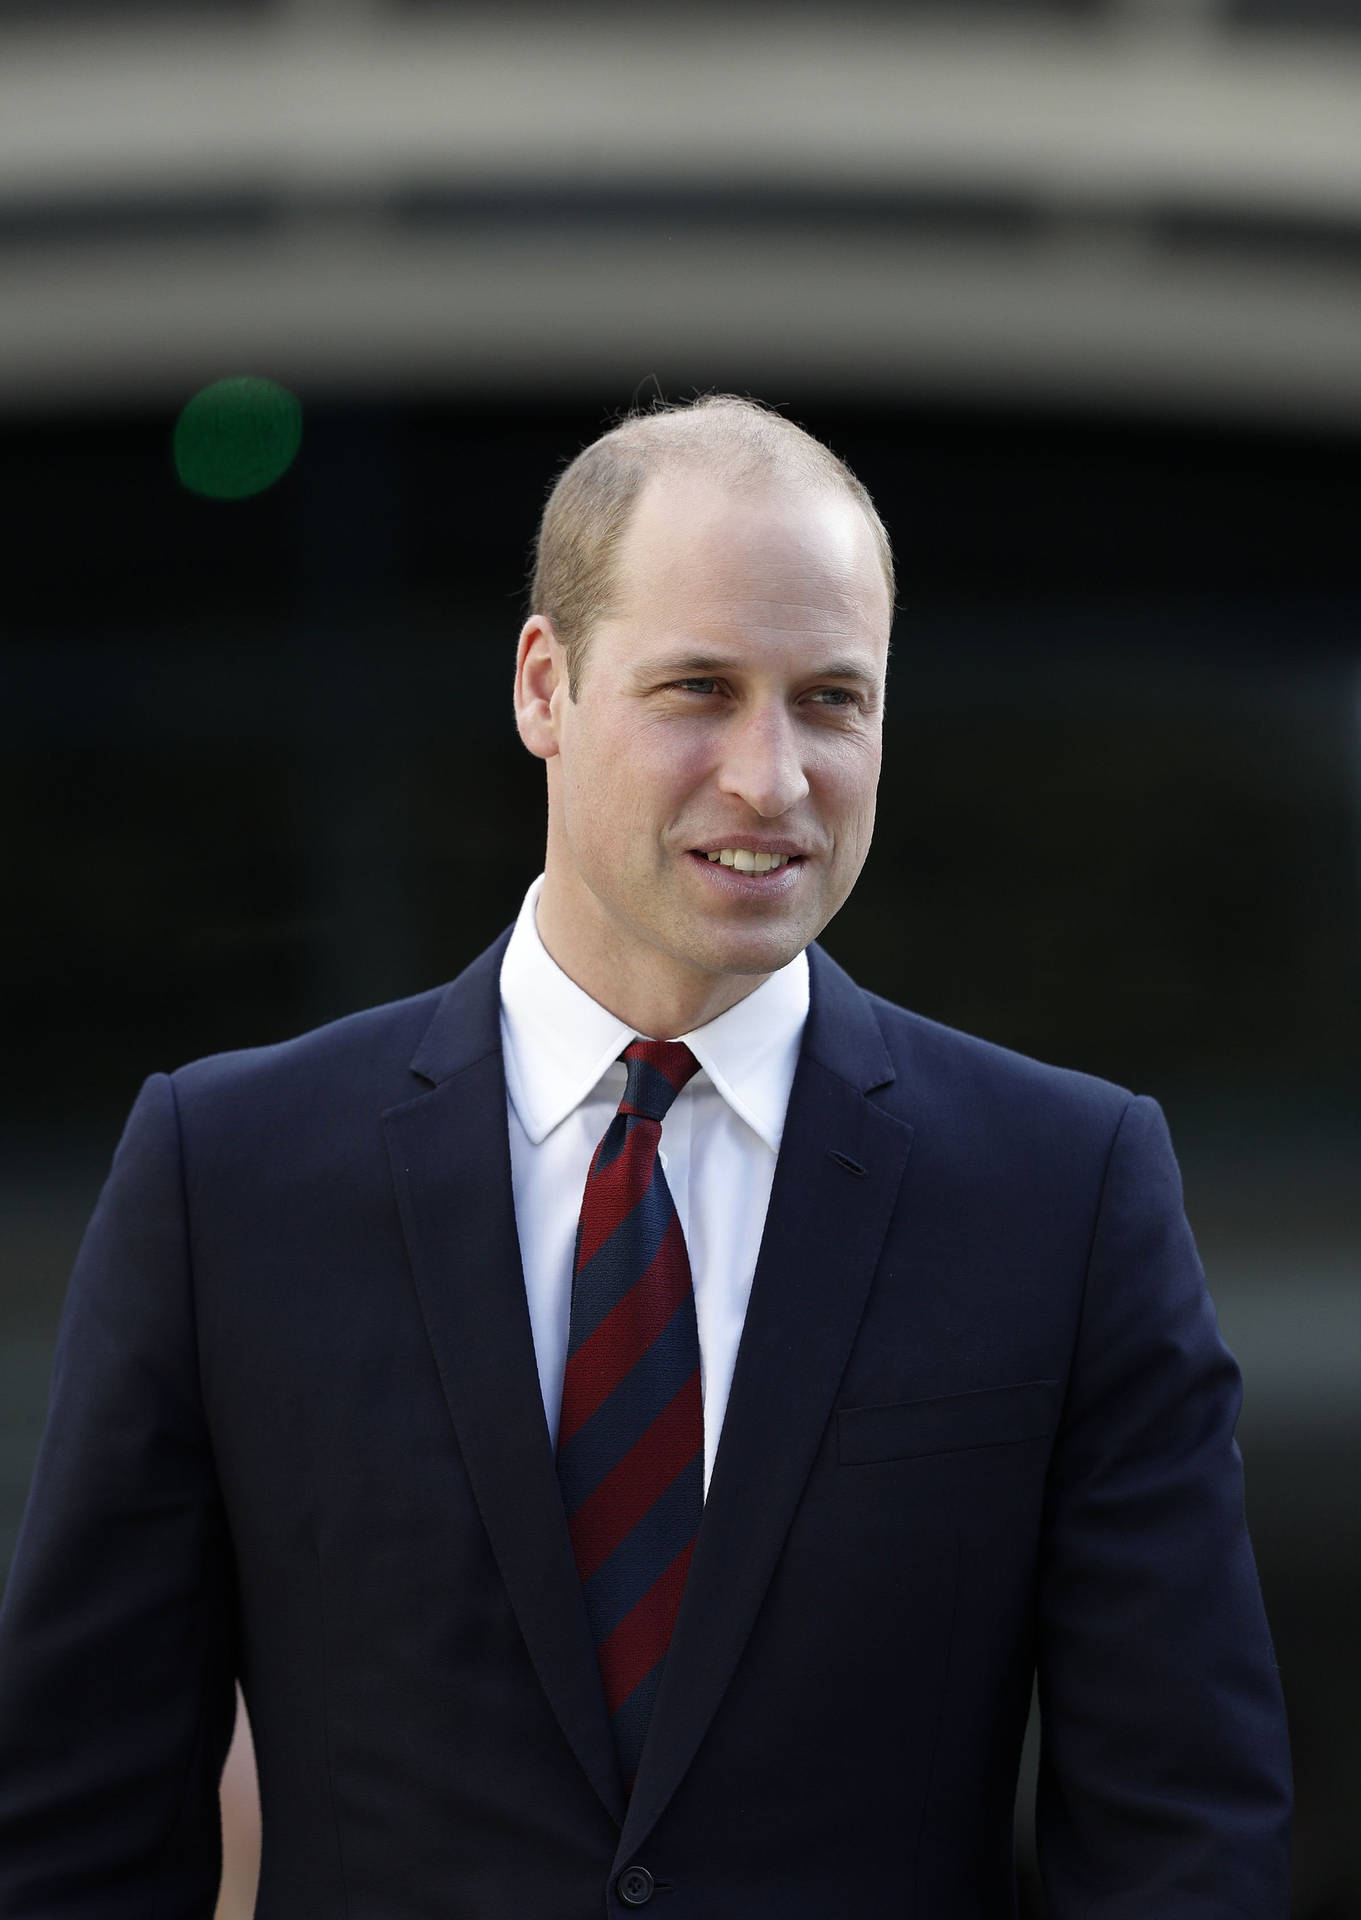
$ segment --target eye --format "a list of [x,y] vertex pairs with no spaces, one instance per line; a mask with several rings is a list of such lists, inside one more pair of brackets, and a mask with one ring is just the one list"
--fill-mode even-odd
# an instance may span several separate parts
[[831,707],[842,708],[860,705],[859,697],[849,689],[832,687],[818,690],[812,697],[815,701]]
[[701,694],[712,694],[718,690],[718,682],[713,676],[695,676],[673,683],[674,687],[679,690],[695,692]]

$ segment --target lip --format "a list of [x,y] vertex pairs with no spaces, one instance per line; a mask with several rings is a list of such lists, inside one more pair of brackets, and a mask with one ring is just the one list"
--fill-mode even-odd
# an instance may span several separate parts
[[[687,854],[694,867],[706,877],[707,883],[729,898],[768,901],[782,897],[799,885],[805,860],[794,855],[785,866],[761,874],[744,872],[709,860],[703,851],[691,848]],[[732,846],[733,841],[724,841],[721,845]],[[763,851],[776,849],[754,849]]]
[[799,843],[783,838],[738,833],[729,837],[714,838],[693,845],[687,850],[706,856],[728,848],[804,860],[807,856],[807,849]]

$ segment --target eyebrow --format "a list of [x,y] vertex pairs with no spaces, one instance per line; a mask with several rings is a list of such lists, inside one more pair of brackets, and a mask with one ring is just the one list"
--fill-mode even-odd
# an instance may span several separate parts
[[[742,670],[742,663],[729,657],[698,653],[669,657],[642,665],[642,676],[650,679],[656,675],[698,676],[725,673]],[[807,677],[811,679],[858,680],[872,685],[877,677],[864,663],[845,659],[824,663],[810,670]]]

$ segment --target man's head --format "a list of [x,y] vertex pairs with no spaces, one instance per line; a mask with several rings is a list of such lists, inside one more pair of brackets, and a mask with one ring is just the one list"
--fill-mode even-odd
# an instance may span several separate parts
[[840,457],[791,421],[755,400],[721,394],[632,414],[581,451],[563,470],[549,493],[536,538],[530,608],[549,617],[566,656],[571,694],[576,698],[591,631],[614,607],[620,545],[642,490],[650,480],[689,469],[701,472],[713,486],[740,492],[768,483],[845,492],[860,508],[872,529],[892,605],[895,585],[891,543],[867,490]]
[[[892,597],[888,543],[866,494],[840,462],[798,429],[746,401],[713,400],[624,423],[597,446],[626,436],[627,505],[607,486],[599,525],[562,491],[588,452],[568,469],[548,506],[536,587],[552,577],[542,563],[569,522],[589,587],[536,605],[521,633],[516,688],[517,717],[524,744],[547,763],[550,831],[538,927],[551,954],[588,993],[642,1031],[666,1038],[717,1016],[808,945],[844,901],[862,866],[872,831]],[[560,529],[547,528],[558,502]]]

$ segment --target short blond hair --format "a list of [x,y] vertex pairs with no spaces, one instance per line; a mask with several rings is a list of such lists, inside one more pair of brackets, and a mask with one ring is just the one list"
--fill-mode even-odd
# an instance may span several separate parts
[[680,469],[701,470],[721,486],[738,491],[775,480],[848,494],[865,514],[875,540],[892,607],[896,593],[891,541],[868,491],[842,459],[797,424],[759,401],[730,394],[708,394],[691,401],[636,409],[586,447],[565,468],[550,491],[539,526],[530,591],[531,611],[548,616],[566,655],[570,697],[576,698],[592,627],[613,610],[619,547],[642,489],[657,474]]

